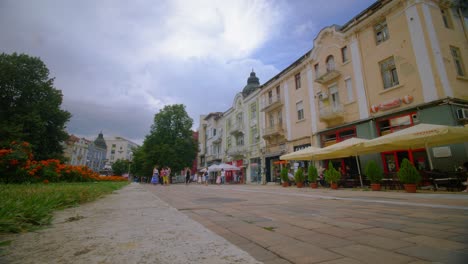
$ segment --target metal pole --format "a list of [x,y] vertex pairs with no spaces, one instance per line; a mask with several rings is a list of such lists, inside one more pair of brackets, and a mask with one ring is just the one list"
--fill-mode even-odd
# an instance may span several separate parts
[[362,177],[361,175],[360,164],[359,162],[357,152],[355,156],[355,157],[357,165],[359,176],[361,187],[362,189],[363,187]]
[[431,172],[433,169],[433,165],[432,160],[430,155],[430,151],[429,151],[427,142],[426,140],[425,145],[426,153],[428,157],[430,168]]

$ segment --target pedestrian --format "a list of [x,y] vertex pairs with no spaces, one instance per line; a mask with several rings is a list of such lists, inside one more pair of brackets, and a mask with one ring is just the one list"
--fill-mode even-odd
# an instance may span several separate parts
[[207,167],[205,173],[203,177],[204,179],[203,178],[205,185],[208,185],[209,177],[208,169]]
[[[221,172],[219,172],[218,174],[217,172],[216,180],[216,184],[219,185],[220,185],[221,181]],[[223,172],[223,169],[222,170]]]
[[169,183],[168,177],[169,177],[169,171],[166,166],[163,171],[163,179],[164,185],[168,185]]
[[221,184],[225,184],[225,173],[224,169],[221,169]]
[[186,185],[190,183],[190,170],[187,166],[186,171],[186,183],[185,181]]
[[153,170],[153,174],[152,176],[151,183],[154,185],[158,184],[159,180],[159,174],[157,166],[155,166]]

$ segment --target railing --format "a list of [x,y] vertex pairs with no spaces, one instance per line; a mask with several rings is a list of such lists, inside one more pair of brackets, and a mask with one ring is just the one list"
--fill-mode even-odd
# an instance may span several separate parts
[[233,124],[232,124],[230,129],[230,133],[233,134],[239,133],[243,133],[244,126],[243,122],[237,122]]
[[262,98],[260,105],[260,107],[261,111],[265,111],[276,106],[278,106],[282,105],[282,103],[280,95],[278,93],[278,95],[270,97],[264,98]]
[[330,120],[338,118],[344,118],[344,108],[342,104],[337,104],[337,105],[322,107],[319,110],[319,118],[323,120]]
[[278,134],[284,134],[284,130],[281,123],[280,124],[276,124],[273,126],[268,127],[264,129],[264,133],[263,134],[264,136],[268,136]]
[[229,149],[227,151],[228,154],[231,155],[235,155],[244,154],[246,151],[246,146],[242,145],[238,146],[233,146],[229,147]]

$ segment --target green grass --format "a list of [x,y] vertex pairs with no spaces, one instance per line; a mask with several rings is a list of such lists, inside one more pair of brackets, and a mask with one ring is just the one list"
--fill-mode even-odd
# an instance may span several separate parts
[[62,183],[18,185],[12,184],[0,184],[0,233],[14,233],[30,231],[44,226],[50,224],[53,211],[76,206],[79,204],[95,200],[103,195],[108,194],[125,186],[128,182],[89,182],[85,183]]

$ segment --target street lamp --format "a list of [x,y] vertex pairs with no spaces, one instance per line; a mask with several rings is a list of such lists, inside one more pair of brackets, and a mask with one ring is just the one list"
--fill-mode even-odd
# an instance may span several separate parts
[[133,153],[131,152],[129,152],[128,168],[128,175],[127,173],[128,177],[128,179],[131,183],[132,181],[130,174],[130,170],[132,161],[131,162],[132,156]]

